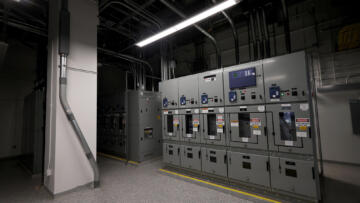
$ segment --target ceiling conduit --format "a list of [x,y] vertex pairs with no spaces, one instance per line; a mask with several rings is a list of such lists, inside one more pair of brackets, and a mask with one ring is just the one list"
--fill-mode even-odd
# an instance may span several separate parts
[[[221,57],[221,53],[218,47],[216,39],[210,34],[202,28],[196,24],[192,25],[210,39],[210,40],[214,46],[216,52],[217,62],[217,68],[221,68],[222,66]],[[179,10],[170,4],[165,0],[160,0],[161,2],[175,13],[184,19],[185,19],[188,17],[184,14]]]

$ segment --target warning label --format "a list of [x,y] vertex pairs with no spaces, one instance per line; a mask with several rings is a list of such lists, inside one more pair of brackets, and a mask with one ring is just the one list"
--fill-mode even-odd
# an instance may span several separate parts
[[259,118],[251,118],[250,121],[250,126],[252,126],[252,128],[256,129],[260,128],[261,124],[261,119]]

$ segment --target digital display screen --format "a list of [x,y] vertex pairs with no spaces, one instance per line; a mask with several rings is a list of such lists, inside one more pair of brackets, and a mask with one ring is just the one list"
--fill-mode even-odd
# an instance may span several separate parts
[[254,67],[249,68],[230,72],[229,73],[229,83],[230,89],[241,88],[249,87],[252,86],[256,86],[256,68]]

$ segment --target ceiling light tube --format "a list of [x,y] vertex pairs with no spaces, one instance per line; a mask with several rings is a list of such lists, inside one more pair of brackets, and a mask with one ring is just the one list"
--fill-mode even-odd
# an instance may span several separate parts
[[235,5],[241,1],[239,0],[227,0],[215,6],[198,14],[175,25],[150,37],[147,38],[137,43],[136,42],[136,46],[141,47],[143,47],[147,45],[160,39],[170,35],[191,25],[195,24],[209,17],[226,9]]

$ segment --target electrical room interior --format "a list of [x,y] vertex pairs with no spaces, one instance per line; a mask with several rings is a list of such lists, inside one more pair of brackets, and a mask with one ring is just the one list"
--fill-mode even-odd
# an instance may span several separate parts
[[360,203],[360,16],[357,4],[351,1],[331,0],[61,0],[0,0],[0,202],[242,202],[279,202]]

